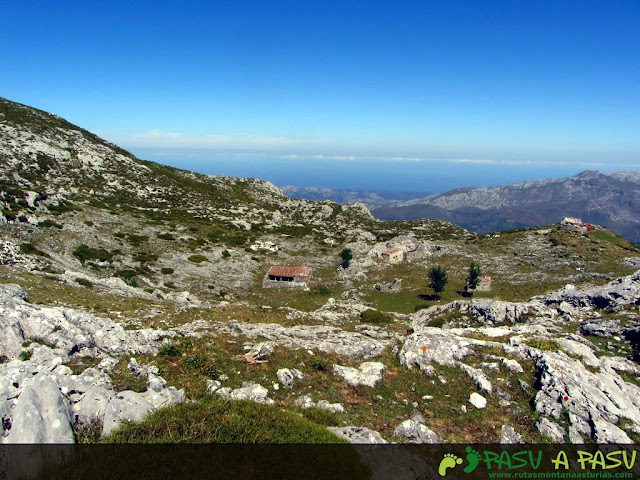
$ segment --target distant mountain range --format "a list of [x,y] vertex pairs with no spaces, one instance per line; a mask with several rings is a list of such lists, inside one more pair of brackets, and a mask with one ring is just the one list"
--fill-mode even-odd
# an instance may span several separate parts
[[375,216],[384,220],[409,220],[423,218],[444,220],[479,233],[552,224],[560,221],[567,216],[578,217],[587,222],[602,225],[635,243],[640,245],[640,172],[621,172],[606,174],[596,171],[585,171],[568,178],[532,181],[493,187],[462,188],[440,194],[408,199],[384,192],[370,192],[290,187],[284,189],[287,194],[298,198],[319,199],[317,195],[339,202],[358,201],[367,205]]
[[286,195],[292,198],[317,201],[331,201],[342,204],[356,203],[356,202],[365,204],[371,210],[376,208],[394,205],[399,202],[403,202],[426,196],[425,192],[394,192],[375,190],[361,190],[335,189],[320,187],[301,187],[288,185],[280,188]]

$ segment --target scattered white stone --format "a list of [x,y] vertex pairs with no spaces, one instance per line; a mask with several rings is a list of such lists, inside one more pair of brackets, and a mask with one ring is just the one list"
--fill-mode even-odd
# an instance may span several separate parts
[[314,401],[312,396],[307,394],[308,395],[303,395],[294,400],[294,405],[298,406],[304,409],[313,407],[316,405]]
[[386,366],[380,362],[365,362],[360,365],[359,369],[337,365],[333,364],[334,372],[335,374],[343,378],[348,384],[353,386],[364,385],[373,387],[382,380],[383,373],[386,369]]
[[207,379],[205,383],[207,391],[211,394],[215,393],[217,390],[221,388],[221,382],[217,380]]
[[486,407],[487,403],[487,402],[486,398],[475,392],[473,392],[470,396],[469,401],[472,405],[478,409],[482,409]]
[[283,368],[278,370],[276,374],[278,381],[283,387],[288,388],[292,388],[296,380],[303,380],[304,376],[300,370],[294,369]]
[[167,386],[167,382],[163,378],[152,373],[149,373],[148,378],[148,389],[152,391],[159,392],[163,390]]
[[426,426],[413,420],[410,419],[403,422],[395,428],[394,435],[398,437],[405,437],[409,443],[424,444],[444,443],[444,440]]
[[246,381],[243,387],[233,390],[227,387],[218,389],[216,393],[223,397],[235,400],[248,400],[264,404],[273,404],[276,402],[268,397],[269,393],[267,389],[259,384],[249,384],[248,386]]
[[365,427],[348,426],[346,427],[328,427],[328,430],[340,437],[341,437],[353,444],[385,444],[387,443],[378,432],[372,430]]
[[521,365],[515,360],[503,358],[502,362],[508,370],[514,373],[523,373],[524,371]]
[[500,444],[518,444],[525,443],[523,437],[517,432],[515,430],[511,425],[502,425],[501,430],[501,435]]
[[342,413],[345,411],[343,405],[339,403],[331,403],[326,400],[321,400],[316,404],[314,401],[312,396],[307,394],[299,397],[294,401],[294,405],[298,406],[304,409],[310,408],[314,407],[330,411],[337,413]]
[[329,401],[325,400],[321,400],[317,403],[316,407],[322,409],[334,412],[335,413],[342,413],[345,411],[343,405],[339,403],[330,403]]
[[118,360],[114,358],[108,356],[102,360],[101,361],[96,367],[99,370],[106,373],[110,372],[118,363]]

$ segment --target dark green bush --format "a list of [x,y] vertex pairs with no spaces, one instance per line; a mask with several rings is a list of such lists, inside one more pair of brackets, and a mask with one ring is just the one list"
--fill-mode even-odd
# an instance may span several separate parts
[[170,233],[159,233],[161,234],[157,234],[157,237],[164,240],[175,240],[175,236]]
[[98,249],[90,247],[85,244],[80,244],[76,248],[72,253],[74,257],[75,257],[84,265],[85,261],[89,260],[108,261],[112,261],[113,254],[109,252],[102,248]]
[[188,256],[188,260],[194,263],[201,263],[205,261],[207,261],[207,259],[205,256],[198,254],[196,254],[189,257]]
[[63,227],[62,225],[50,219],[46,219],[38,223],[38,226],[45,227],[45,228],[54,227],[60,229],[64,228]]
[[88,280],[84,278],[77,278],[75,279],[76,283],[77,283],[87,288],[93,288],[93,283]]
[[447,319],[445,316],[441,316],[430,320],[428,324],[429,327],[436,327],[440,328],[446,323]]
[[133,255],[132,254],[132,259],[139,262],[143,263],[156,261],[159,257],[155,254],[142,251],[143,252],[138,252]]
[[174,273],[174,269],[169,267],[162,267],[161,269],[161,273],[165,275],[168,275]]
[[165,345],[159,349],[158,354],[160,356],[178,357],[182,356],[182,352],[179,348],[174,345]]
[[23,253],[33,255],[46,256],[43,252],[38,249],[33,243],[29,242],[27,243],[23,243],[20,245],[20,249]]
[[132,269],[125,269],[117,272],[116,275],[121,278],[129,285],[133,287],[138,287],[138,281],[136,277],[138,272]]
[[127,242],[129,242],[132,246],[136,247],[140,246],[143,242],[147,242],[148,240],[148,236],[139,235],[135,234],[129,234],[127,237]]
[[363,311],[360,315],[361,322],[368,323],[391,323],[391,319],[386,315],[378,310],[370,309]]
[[316,370],[320,372],[325,371],[327,371],[327,368],[323,363],[319,362],[315,362],[310,366]]

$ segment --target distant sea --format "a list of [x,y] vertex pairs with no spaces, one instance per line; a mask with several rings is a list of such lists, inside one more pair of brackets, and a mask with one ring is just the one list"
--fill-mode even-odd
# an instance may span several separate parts
[[[394,192],[440,193],[460,187],[493,186],[524,181],[568,177],[590,168],[579,165],[569,165],[499,164],[461,163],[448,160],[436,161],[387,161],[372,157],[353,159],[284,158],[248,155],[244,156],[209,153],[198,151],[170,152],[151,149],[129,148],[139,158],[205,174],[225,175],[239,177],[251,177],[269,181],[278,186],[293,185],[301,187],[323,187],[335,189],[362,190],[380,190]],[[604,168],[598,167],[599,171],[616,171]]]

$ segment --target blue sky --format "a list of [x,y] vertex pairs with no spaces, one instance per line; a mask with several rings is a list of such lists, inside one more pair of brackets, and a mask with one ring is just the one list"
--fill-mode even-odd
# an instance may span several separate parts
[[[472,184],[479,169],[498,168],[533,176],[538,166],[541,177],[587,169],[640,170],[640,0],[560,1],[361,2],[237,1],[196,2],[0,2],[0,37],[3,47],[3,73],[0,77],[0,96],[53,112],[147,158],[202,171],[249,175],[261,171],[295,169],[304,178],[306,168],[324,161],[333,168],[377,170],[377,165],[411,164],[412,171],[444,164],[468,166],[459,170],[459,185]],[[314,183],[308,175],[298,183]],[[384,172],[374,187],[384,184]]]

